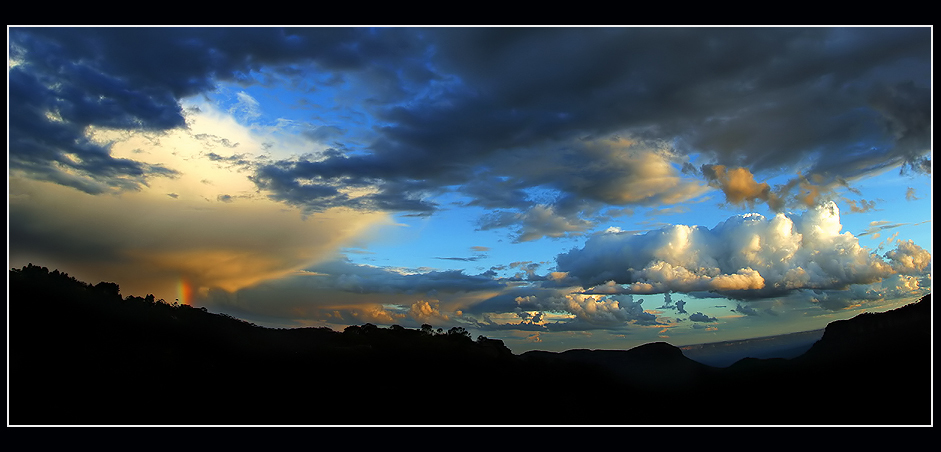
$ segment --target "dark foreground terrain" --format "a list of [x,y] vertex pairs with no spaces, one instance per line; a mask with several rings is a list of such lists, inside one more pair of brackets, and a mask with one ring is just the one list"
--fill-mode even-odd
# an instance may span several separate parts
[[14,425],[377,425],[926,425],[931,423],[931,296],[893,311],[830,323],[821,339],[806,353],[794,359],[744,359],[727,368],[715,368],[687,359],[677,347],[660,342],[622,351],[529,352],[515,356],[501,341],[478,337],[476,341],[460,327],[448,330],[381,328],[368,324],[336,332],[326,328],[270,329],[184,305],[177,307],[149,297],[122,297],[115,283],[84,284],[65,274],[32,265],[9,273],[9,424]]

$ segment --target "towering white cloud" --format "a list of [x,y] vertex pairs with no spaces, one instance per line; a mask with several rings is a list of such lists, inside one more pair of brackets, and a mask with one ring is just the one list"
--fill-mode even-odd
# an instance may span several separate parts
[[781,213],[769,219],[759,214],[737,215],[711,229],[699,226],[674,225],[640,235],[609,233],[592,236],[583,247],[558,256],[558,269],[579,280],[585,288],[604,284],[608,292],[617,287],[623,292],[646,293],[708,291],[743,298],[773,295],[797,289],[844,289],[853,284],[871,284],[896,273],[915,273],[924,271],[930,265],[930,254],[911,242],[900,243],[897,250],[885,254],[891,263],[859,244],[858,239],[848,232],[842,232],[838,207],[829,201],[796,217]]

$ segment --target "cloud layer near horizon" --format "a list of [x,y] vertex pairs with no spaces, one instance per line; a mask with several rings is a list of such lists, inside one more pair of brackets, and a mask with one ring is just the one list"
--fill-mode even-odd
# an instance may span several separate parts
[[[643,234],[608,232],[595,234],[581,247],[557,256],[557,270],[541,275],[534,271],[518,273],[515,277],[499,277],[491,270],[475,276],[459,271],[406,271],[355,264],[346,260],[326,262],[289,277],[240,291],[236,297],[217,291],[209,298],[217,307],[235,308],[251,316],[288,319],[293,315],[301,322],[334,324],[353,321],[414,326],[431,321],[456,323],[484,331],[508,330],[533,331],[619,330],[631,327],[676,326],[676,319],[702,323],[718,321],[702,312],[685,312],[683,299],[673,304],[670,294],[684,294],[695,298],[728,297],[751,303],[769,299],[786,300],[793,305],[838,310],[856,305],[860,300],[878,301],[887,296],[913,297],[926,291],[931,283],[931,254],[909,241],[898,241],[896,248],[880,256],[859,244],[857,238],[841,229],[839,211],[834,204],[826,204],[798,216],[779,214],[769,219],[757,214],[734,216],[711,229],[697,226],[673,225]],[[664,307],[642,306],[643,299],[634,299],[634,295],[665,293]],[[732,311],[751,316],[763,315],[756,308],[741,304]],[[769,308],[761,309],[766,315],[778,315]],[[665,318],[656,312],[676,311]]]

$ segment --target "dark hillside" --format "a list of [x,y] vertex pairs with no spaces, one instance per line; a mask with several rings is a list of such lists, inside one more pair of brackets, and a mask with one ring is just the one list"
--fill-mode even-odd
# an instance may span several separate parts
[[10,424],[243,424],[464,424],[525,422],[513,413],[479,409],[490,399],[523,383],[530,389],[549,391],[556,383],[531,373],[501,341],[480,337],[474,341],[462,327],[436,333],[430,326],[420,330],[364,324],[338,332],[323,328],[278,329],[264,328],[224,315],[213,314],[185,305],[171,305],[150,296],[121,298],[117,284],[104,283],[94,286],[43,267],[30,266],[10,272]]
[[564,363],[597,369],[604,372],[623,385],[642,388],[646,391],[669,391],[682,390],[696,384],[718,370],[687,358],[680,349],[664,342],[653,342],[627,350],[592,350],[576,349],[559,353],[539,351],[526,352],[520,356],[525,360],[534,361],[539,360],[559,364]]
[[[790,360],[744,360],[726,369],[712,368],[686,358],[678,348],[660,341],[625,351],[601,350],[571,350],[563,353],[531,352],[516,356],[501,341],[480,337],[475,340],[461,327],[436,332],[429,324],[420,329],[352,325],[341,332],[323,328],[271,329],[185,305],[168,304],[151,296],[122,298],[117,283],[87,284],[43,267],[29,266],[9,272],[9,424],[206,425],[342,425],[617,424],[926,424],[930,422],[930,296],[916,304],[883,314],[867,314],[829,326],[823,338],[806,355]],[[702,407],[705,417],[676,419],[676,402]]]
[[[931,338],[931,296],[927,295],[917,302],[884,313],[864,313],[850,319],[832,322],[826,328],[823,337],[804,354],[792,359],[745,359],[724,370],[722,382],[716,386],[736,391],[730,405],[764,413],[765,419],[774,424],[902,425],[925,425],[931,422],[932,359]],[[753,423],[754,417],[730,408],[728,417],[742,423]]]

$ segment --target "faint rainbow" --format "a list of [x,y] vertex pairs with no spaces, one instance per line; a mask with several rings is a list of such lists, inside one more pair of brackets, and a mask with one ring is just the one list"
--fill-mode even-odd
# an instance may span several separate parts
[[181,276],[179,279],[177,286],[177,290],[178,300],[179,304],[184,304],[191,305],[193,300],[192,301],[193,288],[191,283]]

